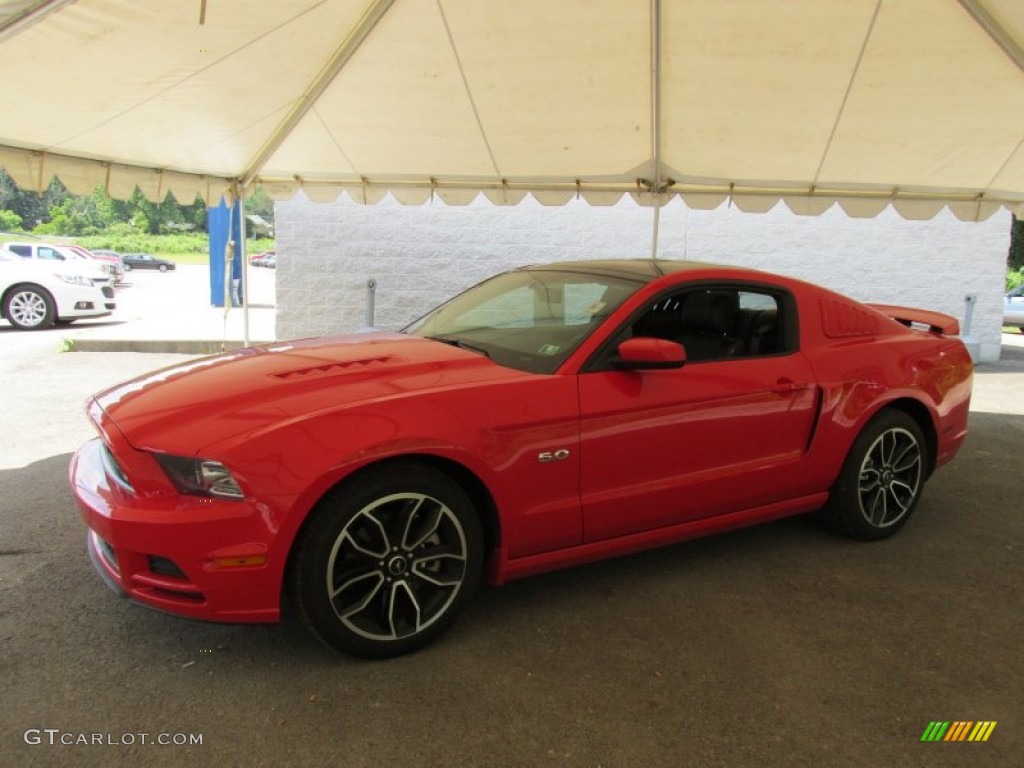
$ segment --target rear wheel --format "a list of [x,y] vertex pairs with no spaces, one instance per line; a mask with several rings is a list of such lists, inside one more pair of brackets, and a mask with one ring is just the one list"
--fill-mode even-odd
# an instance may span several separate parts
[[483,533],[473,505],[459,485],[438,470],[415,463],[402,463],[371,470],[326,496],[315,509],[297,540],[290,577],[294,601],[305,623],[326,643],[346,653],[369,658],[391,657],[413,651],[431,642],[450,627],[479,584],[483,560]]
[[43,288],[29,284],[15,286],[8,292],[4,305],[4,314],[14,327],[24,330],[35,330],[48,327],[53,324],[55,317],[55,307],[54,302],[49,293]]
[[926,477],[927,459],[923,435],[915,420],[902,411],[886,410],[870,421],[856,440],[832,489],[829,501],[823,512],[826,521],[840,533],[863,540],[878,540],[892,535],[906,523],[918,504]]

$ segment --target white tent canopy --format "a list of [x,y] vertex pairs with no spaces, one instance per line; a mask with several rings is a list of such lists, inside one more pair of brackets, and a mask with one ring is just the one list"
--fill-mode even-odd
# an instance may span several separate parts
[[389,192],[404,203],[421,203],[436,195],[455,205],[482,193],[495,203],[516,203],[528,192],[549,205],[581,196],[593,204],[611,204],[628,192],[647,205],[680,196],[692,207],[712,208],[729,199],[742,210],[766,210],[781,199],[797,213],[817,214],[837,202],[852,216],[873,216],[892,203],[907,218],[929,218],[946,205],[962,219],[983,219],[1001,207],[1024,213],[1024,2],[1013,0],[280,0],[0,0],[0,164],[25,188],[43,189],[54,174],[79,194],[103,183],[114,196],[128,196],[137,184],[149,198],[216,199],[229,188],[259,185],[278,198],[302,189],[313,199],[332,199],[344,190],[356,200],[373,203]]

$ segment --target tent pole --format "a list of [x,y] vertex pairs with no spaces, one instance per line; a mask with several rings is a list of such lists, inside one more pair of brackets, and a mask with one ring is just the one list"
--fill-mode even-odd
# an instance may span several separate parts
[[652,233],[651,259],[657,258],[659,242],[660,214],[662,185],[661,160],[661,48],[661,0],[650,0],[651,22],[651,131],[654,172],[652,191],[654,204],[654,211]]
[[292,130],[313,107],[317,100],[345,67],[391,7],[395,0],[374,0],[350,34],[340,45],[326,65],[308,86],[303,94],[252,159],[241,176],[242,186],[249,186],[264,165],[283,143]]
[[245,186],[238,191],[240,223],[240,245],[238,251],[240,260],[242,294],[241,299],[243,315],[243,346],[250,347],[250,327],[248,273],[248,263],[246,243],[247,233],[245,211]]
[[47,16],[60,10],[76,0],[45,0],[42,2],[28,3],[24,9],[15,13],[0,26],[0,41],[16,35],[42,20]]
[[658,255],[660,220],[660,194],[656,193],[655,197],[655,201],[653,222],[652,241],[651,259],[657,259]]

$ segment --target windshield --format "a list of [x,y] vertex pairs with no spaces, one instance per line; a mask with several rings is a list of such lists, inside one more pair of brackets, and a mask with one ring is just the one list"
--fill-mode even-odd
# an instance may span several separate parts
[[539,269],[514,271],[496,276],[461,294],[407,327],[403,332],[455,345],[485,355],[501,365],[533,373],[552,374],[599,324],[642,284],[638,281],[601,275]]

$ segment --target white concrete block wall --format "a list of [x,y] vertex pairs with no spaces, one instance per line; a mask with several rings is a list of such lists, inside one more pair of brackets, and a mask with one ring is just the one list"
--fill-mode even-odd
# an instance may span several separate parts
[[[375,206],[360,206],[343,195],[333,203],[313,203],[301,195],[276,205],[277,253],[277,335],[279,339],[350,332],[365,325],[366,279],[377,279],[376,325],[397,330],[449,296],[500,270],[524,264],[562,260],[649,256],[653,212],[626,198],[613,207],[596,207],[579,200],[562,207],[544,207],[529,197],[518,206],[498,207],[481,198],[466,207],[450,207],[439,201],[423,206],[402,206],[389,198]],[[964,318],[965,294],[978,294],[971,330],[982,360],[998,360],[1004,276],[1012,220],[1007,212],[980,223],[963,223],[946,211],[930,221],[906,221],[891,209],[872,219],[850,219],[837,205],[820,217],[795,216],[781,203],[766,214],[748,214],[726,206],[710,211],[691,210],[677,200],[661,209],[659,256],[750,266],[814,281],[858,299],[929,308]]]

